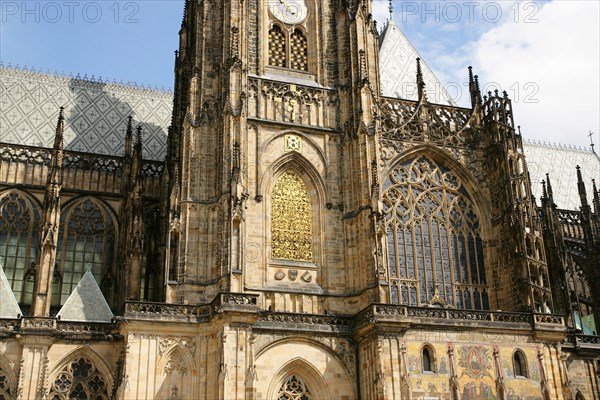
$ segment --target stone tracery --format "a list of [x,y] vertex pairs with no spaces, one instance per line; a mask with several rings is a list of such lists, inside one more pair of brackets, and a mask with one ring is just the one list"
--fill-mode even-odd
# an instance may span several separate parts
[[81,399],[108,400],[109,396],[106,380],[90,360],[84,357],[79,357],[66,365],[61,372],[57,375],[52,384],[48,398],[52,400]]
[[424,156],[404,163],[393,169],[385,181],[383,201],[386,226],[391,298],[392,302],[411,305],[436,304],[468,309],[488,309],[489,305],[483,258],[483,246],[478,211],[460,179],[455,174]]

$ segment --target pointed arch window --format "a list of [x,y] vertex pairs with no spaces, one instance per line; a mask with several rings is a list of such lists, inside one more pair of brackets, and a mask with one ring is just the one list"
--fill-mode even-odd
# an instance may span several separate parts
[[85,272],[89,269],[100,284],[104,275],[108,272],[112,264],[115,230],[112,219],[105,208],[90,198],[86,198],[73,204],[65,209],[62,215],[57,254],[57,261],[60,280],[54,304],[63,304],[71,293]]
[[278,179],[271,193],[271,235],[272,259],[313,262],[312,217],[312,205],[308,190],[303,180],[295,172],[290,170],[281,175]]
[[428,346],[424,346],[426,347],[423,347],[421,356],[422,360],[422,371],[425,372],[435,372],[435,365],[433,357],[433,350]]
[[39,210],[27,196],[18,191],[10,191],[0,195],[0,265],[4,270],[16,298],[27,304],[31,304],[31,295],[26,295],[28,278],[27,274],[37,257],[39,242],[39,234],[40,214]]
[[307,385],[299,378],[295,375],[291,375],[282,385],[277,395],[277,400],[309,400],[314,399]]
[[469,309],[489,309],[488,292],[484,267],[483,244],[478,210],[459,177],[447,169],[424,156],[406,162],[394,168],[384,182],[383,207],[387,233],[387,248],[389,275],[392,281],[403,289],[400,297],[391,292],[391,298],[405,304],[415,306],[431,304]]
[[523,352],[518,350],[514,353],[513,357],[514,377],[528,377],[527,369],[527,365],[526,358]]
[[287,49],[286,36],[280,26],[275,23],[269,31],[269,65],[283,68],[287,67]]
[[84,357],[79,357],[65,366],[59,373],[54,380],[50,389],[49,399],[54,400],[81,399],[108,400],[109,396],[106,380],[90,360]]
[[300,29],[295,29],[290,37],[290,68],[295,70],[306,71],[308,70],[308,62],[307,41],[306,37]]
[[289,31],[277,24],[274,24],[269,31],[269,65],[284,68],[288,68],[299,71],[308,71],[308,41],[304,32],[298,28]]

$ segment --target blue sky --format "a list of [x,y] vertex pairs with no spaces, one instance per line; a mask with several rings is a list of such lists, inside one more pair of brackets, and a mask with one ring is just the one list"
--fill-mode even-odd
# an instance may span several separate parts
[[[468,64],[472,66],[486,88],[498,86],[507,91],[513,100],[516,119],[522,126],[526,138],[543,141],[584,146],[589,144],[588,131],[595,131],[595,142],[599,143],[600,43],[600,8],[597,1],[487,1],[394,1],[394,19],[442,82],[462,84],[466,78]],[[151,0],[139,1],[95,0],[24,1],[0,0],[0,58],[3,62],[64,73],[127,82],[135,82],[154,87],[172,87],[174,52],[178,46],[178,35],[183,9],[183,0]],[[373,13],[381,28],[389,17],[387,0],[375,0],[373,4]],[[467,105],[467,98],[457,98],[459,104]]]

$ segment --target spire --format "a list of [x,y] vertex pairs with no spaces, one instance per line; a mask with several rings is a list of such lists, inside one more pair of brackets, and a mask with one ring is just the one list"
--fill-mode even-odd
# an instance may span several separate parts
[[546,173],[546,179],[547,185],[548,197],[552,204],[554,203],[553,196],[553,192],[549,175],[549,173]]
[[142,127],[143,126],[139,125],[136,130],[136,141],[134,146],[133,155],[133,162],[131,172],[130,182],[133,184],[141,173],[142,157]]
[[576,166],[577,172],[577,177],[578,189],[581,202],[581,207],[583,212],[584,210],[582,209],[589,209],[589,207],[586,190],[584,181],[583,180],[581,170],[579,165]]
[[63,157],[64,135],[64,107],[60,107],[60,110],[56,128],[55,137],[51,159],[50,169],[47,178],[47,185],[52,183],[58,185],[62,184],[62,161]]
[[425,90],[425,83],[423,77],[421,66],[421,61],[419,57],[416,58],[417,66],[416,79],[418,94],[418,99],[419,101],[423,100],[427,101]]
[[61,211],[60,199],[62,184],[62,167],[64,132],[64,107],[61,107],[59,114],[48,175],[43,207],[43,217],[41,227],[39,248],[37,262],[37,269],[31,314],[37,317],[48,317],[50,313],[53,277],[55,272],[56,250],[57,246]]
[[129,115],[125,139],[125,157],[131,157],[132,153],[132,144],[133,138],[132,140],[133,132],[132,123],[133,117]]
[[392,0],[389,0],[389,4],[388,8],[389,14],[389,21],[393,21],[393,7]]
[[481,105],[481,94],[479,89],[479,85],[478,76],[473,74],[472,70],[472,66],[468,66],[469,84],[469,89],[471,100],[471,104],[473,109],[477,104]]
[[593,198],[594,212],[600,219],[600,194],[596,186],[596,184],[595,179],[592,179],[592,183],[593,187],[592,186],[593,192]]

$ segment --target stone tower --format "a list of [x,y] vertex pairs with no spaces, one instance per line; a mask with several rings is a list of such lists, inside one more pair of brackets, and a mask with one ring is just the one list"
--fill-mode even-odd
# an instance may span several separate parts
[[[176,62],[176,94],[168,155],[169,189],[168,252],[169,300],[193,303],[210,301],[220,291],[264,293],[262,307],[275,311],[338,312],[356,311],[379,298],[376,271],[379,265],[372,213],[378,195],[374,195],[378,171],[372,165],[378,151],[375,139],[375,99],[378,95],[377,35],[368,1],[344,6],[336,1],[274,1],[239,2],[187,2]],[[344,299],[348,293],[363,293],[351,307]]]

